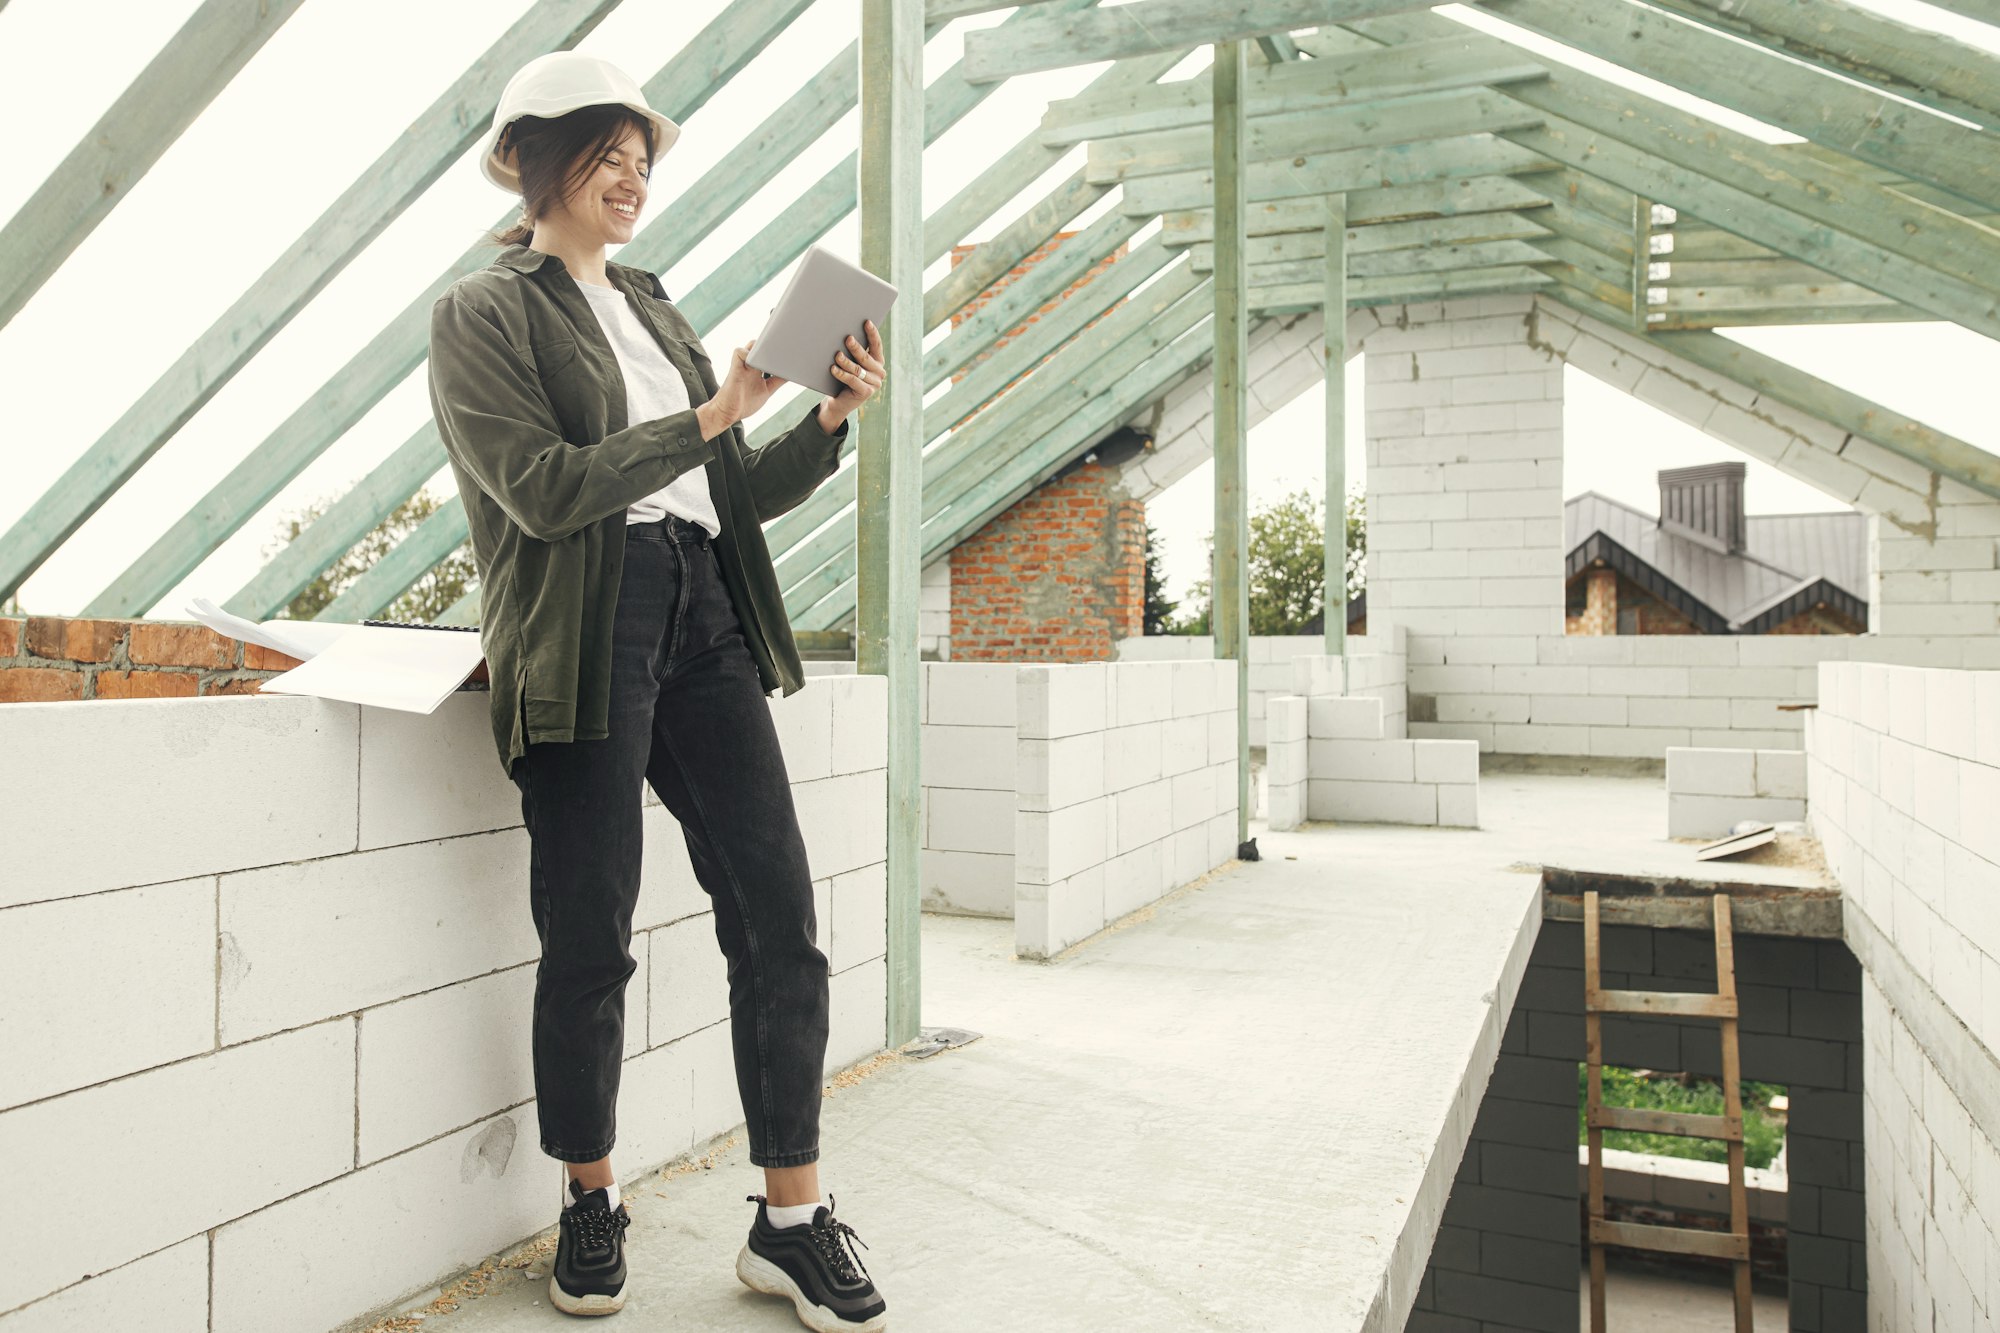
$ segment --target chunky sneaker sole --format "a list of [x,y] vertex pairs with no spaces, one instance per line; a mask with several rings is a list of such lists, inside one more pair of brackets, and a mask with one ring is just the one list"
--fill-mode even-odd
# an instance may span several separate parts
[[552,1304],[563,1313],[580,1316],[598,1316],[614,1314],[621,1310],[625,1302],[625,1295],[622,1290],[614,1295],[589,1294],[580,1297],[572,1295],[563,1289],[552,1273],[549,1279],[549,1298]]
[[784,1270],[754,1252],[746,1242],[736,1260],[736,1274],[747,1287],[762,1293],[790,1298],[800,1321],[817,1333],[877,1333],[887,1327],[886,1309],[863,1322],[849,1321],[814,1303]]

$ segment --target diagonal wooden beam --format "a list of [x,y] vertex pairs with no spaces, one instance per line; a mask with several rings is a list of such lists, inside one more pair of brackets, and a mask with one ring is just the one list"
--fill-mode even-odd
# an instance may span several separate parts
[[353,583],[314,617],[318,622],[355,623],[378,614],[466,541],[469,527],[460,496],[454,495],[439,506],[398,544],[355,579]]
[[1984,126],[2000,122],[2000,57],[1941,34],[1887,18],[1844,0],[1653,0],[1658,6],[1778,52]]
[[[2000,296],[1991,284],[2000,267],[2000,233],[1857,176],[1820,166],[1802,176],[1797,157],[1786,158],[1745,135],[1575,71],[1563,70],[1540,82],[1512,85],[1507,93],[1549,117],[1541,129],[1505,133],[1502,138],[1632,193],[1670,204],[1826,270],[1991,336],[2000,336]],[[1435,38],[1451,20],[1425,15],[1354,24],[1356,32],[1390,42]]]
[[2000,456],[1735,341],[1714,333],[1652,333],[1651,338],[1672,352],[1809,415],[1875,443],[1930,470],[2000,500]]
[[[1254,116],[1286,115],[1401,97],[1507,83],[1546,75],[1542,63],[1499,41],[1471,42],[1452,39],[1249,69],[1246,86],[1249,111]],[[1194,77],[1136,91],[1094,89],[1051,103],[1042,121],[1044,143],[1062,146],[1119,135],[1205,126],[1210,119],[1210,75],[1205,71]]]
[[966,34],[967,78],[981,82],[1093,62],[1283,32],[1403,10],[1425,8],[1436,0],[1239,0],[1224,6],[1211,0],[1137,0],[1133,3],[1083,14],[1037,16],[1011,30],[993,29]]
[[1743,44],[1714,30],[1683,22],[1624,0],[1579,6],[1555,0],[1483,0],[1481,8],[1507,21],[1790,132],[1854,158],[1882,166],[1949,191],[1965,201],[1988,208],[2000,207],[2000,135],[1986,133],[1915,107],[1884,100],[1880,94]]
[[[113,424],[0,541],[0,584],[21,580],[125,482],[385,227],[478,139],[507,78],[532,56],[573,45],[599,24],[616,0],[544,0],[493,45]],[[337,381],[306,434],[323,441],[316,450],[265,441],[85,608],[90,615],[141,615],[252,515],[334,437],[366,411],[420,359],[427,305],[448,282],[491,257],[476,250],[405,312],[407,354],[367,381]],[[766,41],[805,6],[803,0],[757,0],[735,23],[706,30],[666,70],[680,90],[679,100],[661,97],[661,104],[691,111],[705,99],[711,76],[728,74],[756,53],[753,19],[763,18]]]
[[0,253],[9,261],[0,268],[0,327],[4,327],[128,193],[233,78],[296,11],[302,0],[272,0],[252,6],[233,0],[205,0],[0,231]]

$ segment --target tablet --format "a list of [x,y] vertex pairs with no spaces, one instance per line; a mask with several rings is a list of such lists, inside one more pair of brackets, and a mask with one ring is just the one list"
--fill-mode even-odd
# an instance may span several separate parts
[[898,294],[895,286],[815,245],[803,257],[746,359],[751,367],[831,397],[845,388],[830,372],[836,353],[845,347],[844,339],[851,332],[864,347],[868,346],[864,321],[874,320],[879,330]]

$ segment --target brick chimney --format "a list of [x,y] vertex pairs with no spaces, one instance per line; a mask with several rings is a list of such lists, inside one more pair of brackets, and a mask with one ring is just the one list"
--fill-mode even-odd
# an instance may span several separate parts
[[1726,462],[1659,471],[1658,478],[1660,496],[1659,521],[1662,528],[1733,554],[1742,552],[1747,542],[1743,490],[1747,466],[1741,462]]

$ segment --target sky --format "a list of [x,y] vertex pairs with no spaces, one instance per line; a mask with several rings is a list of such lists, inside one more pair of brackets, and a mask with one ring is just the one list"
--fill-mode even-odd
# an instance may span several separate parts
[[[10,525],[528,6],[523,0],[307,0],[11,322],[0,328],[0,401],[7,404],[9,444],[0,450],[0,530]],[[470,151],[386,229],[141,468],[21,589],[29,612],[77,613],[455,258],[509,213],[509,198],[482,178]],[[10,0],[0,11],[0,116],[15,131],[0,139],[0,216],[12,216],[196,8],[198,0]],[[1988,403],[2000,369],[2000,344],[1947,324],[1758,329],[1731,336],[1988,449],[2000,448]],[[1657,469],[1743,456],[1574,370],[1566,373],[1566,494],[1592,489],[1653,510]],[[152,614],[182,619],[190,596],[227,600],[256,572],[285,513],[345,490],[430,417],[421,365],[165,598]],[[774,89],[789,94],[854,37],[853,0],[820,0],[687,122],[681,140],[659,163],[642,227],[770,112]],[[926,152],[923,196],[928,213],[1035,126],[1047,101],[1074,93],[1104,68],[1099,64],[1011,80]],[[1249,472],[1252,507],[1300,486],[1323,486],[1324,393],[1315,385],[1251,432]],[[579,45],[647,80],[726,0],[628,0]],[[669,293],[684,294],[854,145],[857,119],[851,112],[751,201],[735,221],[663,275]],[[1148,504],[1149,520],[1164,533],[1170,593],[1203,573],[1202,539],[1212,520],[1212,470],[1205,464]],[[1750,459],[1746,502],[1754,513],[1836,508],[1824,495]],[[2000,51],[2000,32],[1913,0],[1861,0],[1882,13]],[[713,351],[753,338],[784,275],[704,338]],[[983,240],[1076,168],[1081,149],[996,211],[971,237]],[[927,78],[960,57],[964,32],[1000,21],[997,13],[952,24],[926,47]],[[1363,478],[1361,363],[1349,364],[1349,479]],[[1790,137],[1619,72],[1624,81],[1774,142]],[[822,242],[852,257],[857,233],[850,216]],[[1592,59],[1524,37],[1555,57],[1604,74]],[[453,479],[442,469],[430,489],[447,496]],[[1195,55],[1169,77],[1185,77],[1206,62]]]

